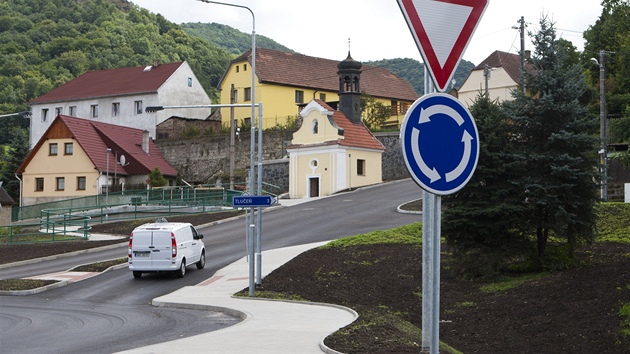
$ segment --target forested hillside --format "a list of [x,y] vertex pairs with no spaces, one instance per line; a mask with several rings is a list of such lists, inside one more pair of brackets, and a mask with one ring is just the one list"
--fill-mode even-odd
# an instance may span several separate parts
[[[365,64],[386,68],[409,82],[420,96],[424,91],[424,64],[414,59],[408,58],[398,58],[396,59],[387,59],[376,61],[368,62]],[[459,88],[464,82],[475,65],[469,61],[461,60],[453,78],[455,82],[454,88]]]
[[187,61],[206,89],[212,93],[230,59],[230,53],[206,41],[189,35],[178,26],[166,20],[163,16],[153,14],[124,0],[28,0],[7,0],[0,3],[0,114],[27,110],[29,101],[87,71],[123,67],[146,65],[158,61],[162,62]]
[[[180,25],[183,30],[190,35],[202,38],[226,50],[235,57],[250,49],[252,44],[251,33],[244,33],[232,27],[226,25],[215,23],[184,23]],[[294,51],[286,47],[267,37],[256,34],[256,47],[294,53]]]

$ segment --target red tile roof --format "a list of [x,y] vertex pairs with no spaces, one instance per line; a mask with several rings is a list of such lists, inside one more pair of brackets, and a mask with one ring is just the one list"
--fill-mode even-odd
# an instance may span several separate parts
[[316,102],[327,110],[333,111],[333,119],[336,125],[344,131],[343,138],[312,144],[292,144],[286,147],[289,149],[294,148],[314,147],[323,146],[336,145],[385,151],[384,145],[371,133],[364,123],[357,124],[350,121],[341,111],[337,111],[321,100],[315,99]]
[[[32,104],[37,103],[85,99],[102,97],[149,93],[156,92],[172,75],[181,66],[183,62],[174,62],[176,63],[162,64],[155,66],[144,66],[94,71],[87,72],[41,96],[29,102]],[[146,71],[145,68],[152,68]]]
[[[501,67],[505,70],[515,83],[520,83],[521,77],[521,69],[520,56],[516,54],[509,53],[500,51],[495,51],[472,70],[476,71],[479,70],[483,70],[486,64],[491,68],[496,68]],[[528,71],[532,71],[531,65],[525,64]]]
[[[339,90],[338,67],[339,61],[332,60],[260,48],[256,48],[256,73],[260,82],[264,82],[337,92]],[[375,97],[387,98],[401,100],[415,101],[419,96],[408,82],[384,68],[363,65],[361,76],[361,90]],[[232,61],[232,64],[248,61],[251,66],[251,49]]]
[[[87,155],[97,170],[107,172],[107,148],[113,149],[109,154],[109,172],[113,173],[115,167],[120,175],[148,175],[156,166],[164,176],[175,177],[178,173],[166,160],[151,139],[149,139],[149,155],[142,150],[143,130],[94,121],[62,115],[58,116],[32,150],[19,168],[17,173],[23,173],[33,157],[49,137],[61,137],[59,136],[50,136],[55,132],[63,131],[69,133],[77,142]],[[124,154],[128,164],[125,166],[115,165],[116,157]]]

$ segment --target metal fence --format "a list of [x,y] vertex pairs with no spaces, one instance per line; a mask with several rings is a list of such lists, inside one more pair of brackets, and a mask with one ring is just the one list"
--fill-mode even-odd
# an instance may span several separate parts
[[[203,185],[187,187],[164,187],[145,190],[133,190],[51,202],[13,209],[14,224],[10,226],[0,226],[0,243],[20,243],[43,242],[83,239],[88,240],[90,232],[90,224],[148,218],[202,213],[232,209],[232,197],[242,195],[247,186],[242,184],[237,186],[240,190],[225,189],[215,185]],[[277,197],[280,187],[269,184],[263,184],[263,194]],[[34,220],[31,222],[24,222],[24,220]]]

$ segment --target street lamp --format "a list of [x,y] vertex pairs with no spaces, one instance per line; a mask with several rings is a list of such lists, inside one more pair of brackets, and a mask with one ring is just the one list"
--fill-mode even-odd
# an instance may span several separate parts
[[24,118],[31,118],[31,112],[29,111],[25,111],[23,112],[12,113],[8,114],[0,115],[0,118],[15,116],[20,116]]
[[[205,3],[223,5],[241,8],[248,10],[252,16],[252,32],[251,36],[252,42],[252,55],[251,96],[251,140],[250,153],[251,151],[250,166],[251,176],[249,185],[250,193],[254,193],[254,180],[253,176],[254,166],[255,132],[254,118],[255,116],[255,84],[256,62],[256,45],[255,22],[255,16],[252,10],[246,6],[207,0],[198,0]],[[258,129],[262,129],[261,125]]]
[[[207,0],[198,0],[205,3],[230,6],[248,10],[252,16],[252,32],[251,36],[252,42],[252,55],[251,96],[251,123],[250,170],[250,184],[249,182],[250,193],[257,194],[262,194],[262,184],[261,180],[262,168],[261,154],[262,140],[262,116],[259,109],[259,140],[258,144],[259,148],[258,169],[258,193],[254,192],[254,173],[255,127],[254,121],[255,113],[255,90],[256,56],[256,44],[255,21],[255,16],[252,10],[246,6]],[[259,206],[258,211],[257,247],[256,254],[257,263],[260,265],[261,249],[261,227],[262,219],[261,212],[262,210]],[[249,293],[250,297],[254,297],[254,285],[250,281],[250,289]],[[261,270],[259,265],[257,274],[258,284],[260,284],[261,274]],[[250,268],[250,272],[254,272],[254,268]],[[253,216],[254,207],[251,210]]]
[[106,220],[108,217],[107,211],[108,207],[109,185],[109,156],[112,150],[111,148],[107,148],[106,151],[106,199],[105,207],[106,209]]
[[601,197],[602,201],[608,201],[608,180],[607,157],[607,121],[606,102],[605,79],[605,57],[607,52],[603,50],[600,50],[600,56],[599,61],[595,58],[591,58],[590,61],[594,64],[599,66],[600,72],[600,132],[601,148],[599,152],[601,155],[601,167],[600,169],[602,174]]
[[496,70],[497,69],[493,67],[489,67],[488,64],[484,64],[484,69],[483,74],[485,82],[485,94],[486,98],[489,98],[489,93],[488,84],[490,76],[492,71]]

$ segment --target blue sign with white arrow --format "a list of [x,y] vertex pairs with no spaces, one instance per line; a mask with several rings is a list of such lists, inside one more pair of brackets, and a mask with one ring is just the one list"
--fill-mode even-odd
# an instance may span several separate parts
[[259,195],[261,196],[255,195],[257,196],[233,196],[233,207],[268,207],[272,205],[275,201],[270,195]]
[[401,128],[400,137],[402,151],[408,171],[416,183],[428,192],[439,195],[447,195],[455,193],[466,185],[472,176],[476,168],[479,155],[479,137],[476,125],[472,116],[466,107],[458,100],[450,95],[442,93],[432,93],[421,97],[415,101],[406,114]]

